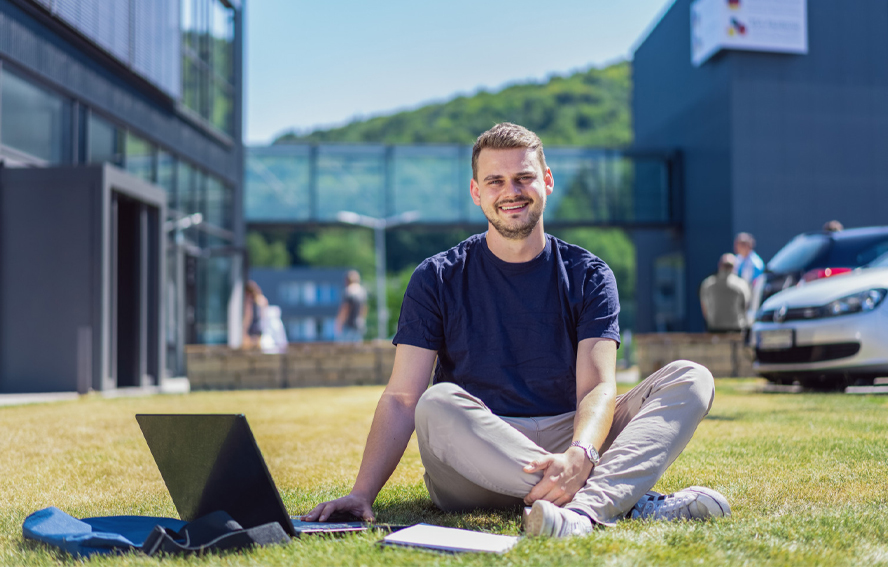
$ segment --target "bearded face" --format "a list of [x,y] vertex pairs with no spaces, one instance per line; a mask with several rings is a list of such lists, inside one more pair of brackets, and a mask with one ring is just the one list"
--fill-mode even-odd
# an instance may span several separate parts
[[472,194],[474,202],[480,206],[492,229],[504,238],[510,240],[520,240],[528,238],[540,224],[545,207],[548,194],[552,192],[552,179],[550,171],[542,165],[535,151],[523,148],[512,148],[508,149],[483,149],[478,157],[478,179],[472,182]]
[[490,206],[482,205],[482,211],[492,227],[505,238],[511,240],[519,240],[527,238],[533,231],[539,222],[545,209],[546,201],[546,196],[542,195],[542,199],[533,199],[529,197],[509,198],[504,198]]

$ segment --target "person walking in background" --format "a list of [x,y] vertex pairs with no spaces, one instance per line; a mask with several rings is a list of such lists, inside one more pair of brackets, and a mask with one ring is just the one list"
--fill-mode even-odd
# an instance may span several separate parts
[[259,346],[262,333],[262,324],[264,312],[268,306],[268,300],[263,294],[259,285],[254,281],[250,280],[245,287],[244,315],[243,324],[243,335],[242,348],[255,348]]
[[747,326],[747,319],[746,310],[750,300],[751,291],[746,281],[733,273],[735,269],[736,261],[734,255],[727,253],[720,257],[717,273],[705,279],[700,288],[701,309],[709,332],[737,332],[745,330]]
[[736,263],[734,273],[746,281],[749,286],[752,286],[755,279],[763,273],[765,267],[762,259],[754,250],[756,243],[755,239],[750,233],[742,232],[736,235],[734,242],[734,252],[736,256]]
[[347,342],[357,342],[363,340],[366,325],[367,305],[367,292],[360,282],[360,274],[355,270],[350,270],[346,275],[344,295],[335,323],[335,332],[339,340]]

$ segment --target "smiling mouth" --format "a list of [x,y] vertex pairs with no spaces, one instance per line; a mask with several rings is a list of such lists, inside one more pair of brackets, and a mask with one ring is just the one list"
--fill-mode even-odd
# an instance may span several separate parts
[[526,208],[530,204],[525,201],[524,202],[514,203],[510,203],[498,206],[503,212],[518,212]]

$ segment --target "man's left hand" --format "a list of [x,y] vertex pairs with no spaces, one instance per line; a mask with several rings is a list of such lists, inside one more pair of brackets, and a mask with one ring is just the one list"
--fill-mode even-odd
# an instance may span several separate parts
[[593,466],[582,450],[572,446],[567,452],[559,454],[552,454],[532,462],[523,468],[524,472],[531,473],[543,470],[543,477],[523,500],[528,506],[538,500],[546,500],[560,507],[570,502],[578,491],[582,488],[590,476]]

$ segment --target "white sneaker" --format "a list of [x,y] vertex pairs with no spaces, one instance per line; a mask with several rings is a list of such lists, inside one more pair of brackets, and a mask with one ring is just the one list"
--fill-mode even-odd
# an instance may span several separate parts
[[592,532],[593,526],[591,519],[584,515],[569,509],[561,508],[548,501],[538,500],[533,505],[529,512],[524,518],[524,530],[527,535],[534,536],[564,537],[587,534]]
[[693,486],[666,496],[656,492],[647,492],[633,508],[627,516],[632,519],[642,519],[647,518],[659,520],[703,520],[711,518],[726,517],[731,515],[729,504],[722,494],[714,490],[703,487]]

